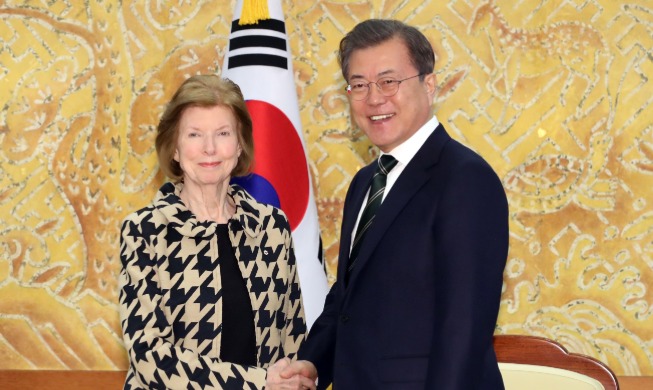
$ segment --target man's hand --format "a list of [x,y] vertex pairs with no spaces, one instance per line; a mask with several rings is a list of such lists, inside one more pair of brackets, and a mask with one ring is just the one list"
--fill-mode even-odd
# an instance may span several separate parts
[[290,378],[294,376],[298,375],[302,377],[308,378],[313,381],[317,380],[318,375],[317,370],[313,363],[310,362],[310,361],[302,360],[292,362],[284,367],[280,374],[281,378]]
[[[294,389],[299,390],[315,390],[316,388],[315,380],[317,377],[317,372],[314,366],[308,362],[315,373],[313,377],[308,375],[309,371],[302,368],[295,374],[291,373],[296,369],[292,368],[294,364],[300,362],[292,362],[287,358],[283,358],[268,368],[267,373],[265,390],[275,390],[279,389],[286,390],[290,390]],[[285,376],[281,376],[281,372],[285,373]],[[307,375],[301,375],[305,371]]]

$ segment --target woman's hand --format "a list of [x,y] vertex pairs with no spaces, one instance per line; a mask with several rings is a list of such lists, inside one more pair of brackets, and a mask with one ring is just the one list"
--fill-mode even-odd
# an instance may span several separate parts
[[292,375],[288,378],[283,378],[279,375],[283,370],[290,366],[291,362],[289,358],[283,358],[268,368],[266,380],[266,390],[275,390],[279,389],[288,390],[293,389],[300,390],[304,390],[308,389],[312,390],[316,390],[315,380],[299,374]]

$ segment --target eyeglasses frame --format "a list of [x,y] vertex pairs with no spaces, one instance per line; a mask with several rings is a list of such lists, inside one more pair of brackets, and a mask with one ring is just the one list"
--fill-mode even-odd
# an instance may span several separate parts
[[[375,84],[378,90],[382,95],[386,97],[390,97],[396,95],[399,89],[400,84],[405,81],[411,79],[427,75],[426,73],[422,73],[412,76],[399,80],[395,80],[390,77],[383,77],[375,81],[371,81],[367,83],[363,83],[367,88],[367,92],[363,98],[357,99],[353,98],[351,87],[351,84],[349,84],[344,88],[347,92],[354,100],[359,101],[365,100],[369,97],[370,93],[370,85]],[[397,83],[396,91],[389,95],[387,95],[383,92],[382,87],[377,82],[382,79],[391,79]]]

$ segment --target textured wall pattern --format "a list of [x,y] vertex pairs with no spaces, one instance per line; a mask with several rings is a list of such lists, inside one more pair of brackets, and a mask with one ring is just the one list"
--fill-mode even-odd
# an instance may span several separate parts
[[[351,122],[343,82],[334,56],[339,39],[358,22],[371,17],[398,18],[417,26],[427,34],[437,51],[438,96],[434,109],[452,135],[484,156],[502,177],[511,206],[511,241],[498,333],[528,333],[557,339],[573,351],[600,358],[621,375],[653,375],[653,115],[653,4],[647,0],[554,0],[342,1],[284,2],[300,107],[331,281],[335,278],[342,201],[352,175],[377,153]],[[117,314],[118,226],[124,215],[148,202],[164,178],[158,173],[152,135],[163,105],[187,75],[221,71],[234,5],[234,1],[0,1],[0,319],[0,368],[43,369],[117,369],[127,367]]]

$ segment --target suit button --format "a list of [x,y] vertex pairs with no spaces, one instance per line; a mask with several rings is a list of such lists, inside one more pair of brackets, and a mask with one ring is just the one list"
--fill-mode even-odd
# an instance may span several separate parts
[[340,318],[341,322],[344,323],[348,322],[349,318],[349,316],[342,314],[341,313]]

